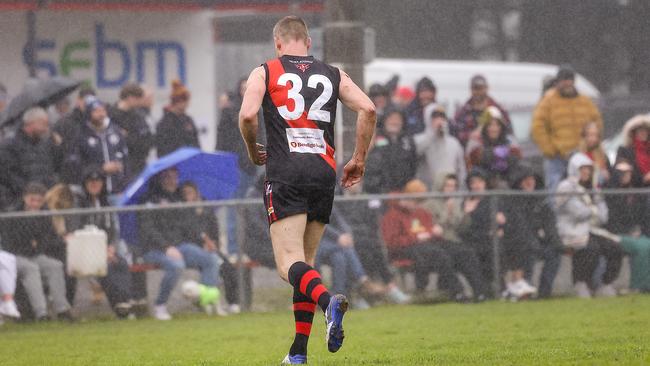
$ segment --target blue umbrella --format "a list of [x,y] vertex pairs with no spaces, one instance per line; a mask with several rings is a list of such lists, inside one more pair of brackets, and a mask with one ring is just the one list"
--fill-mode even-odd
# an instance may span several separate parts
[[[149,183],[156,175],[165,170],[173,167],[177,169],[180,184],[190,181],[196,184],[202,197],[208,200],[215,200],[232,198],[237,189],[239,182],[239,171],[237,154],[223,152],[207,153],[195,148],[181,148],[170,154],[163,157],[147,166],[131,185],[127,188],[119,203],[122,206],[141,204],[148,191]],[[119,215],[121,237],[132,245],[137,245],[137,230],[136,215],[132,213],[124,213]]]

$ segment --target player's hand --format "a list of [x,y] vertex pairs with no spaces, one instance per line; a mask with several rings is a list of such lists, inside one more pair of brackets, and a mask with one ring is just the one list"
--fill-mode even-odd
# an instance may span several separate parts
[[250,148],[248,150],[249,158],[254,164],[260,166],[265,164],[267,159],[267,153],[264,145],[257,143],[256,144],[254,152],[253,150],[252,152]]
[[365,162],[354,158],[352,158],[345,166],[343,170],[343,174],[341,182],[343,188],[348,188],[360,182],[364,174],[365,170]]

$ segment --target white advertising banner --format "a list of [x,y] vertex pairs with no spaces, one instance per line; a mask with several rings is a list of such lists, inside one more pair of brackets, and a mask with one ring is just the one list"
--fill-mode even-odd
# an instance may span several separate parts
[[[87,81],[98,90],[100,98],[110,102],[116,101],[121,85],[130,81],[145,84],[155,90],[156,105],[153,112],[156,120],[161,116],[163,107],[168,104],[172,79],[179,79],[187,86],[192,95],[188,114],[194,118],[199,130],[204,131],[201,135],[202,147],[207,150],[214,149],[215,119],[216,111],[214,49],[212,22],[214,15],[213,11],[63,11],[43,10],[36,13],[36,56],[37,76],[42,77],[61,75]],[[0,11],[0,82],[6,85],[11,96],[20,92],[28,75],[25,59],[25,48],[27,37],[26,13],[22,11]]]

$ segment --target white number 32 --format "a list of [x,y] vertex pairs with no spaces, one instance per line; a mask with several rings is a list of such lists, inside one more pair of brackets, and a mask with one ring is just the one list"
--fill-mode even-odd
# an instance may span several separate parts
[[[296,120],[300,118],[305,109],[305,102],[303,97],[300,93],[303,87],[302,80],[297,74],[289,73],[284,73],[279,77],[277,85],[287,86],[287,82],[291,82],[291,87],[288,91],[288,98],[293,100],[295,106],[293,111],[289,111],[286,105],[280,106],[278,110],[281,116],[287,120]],[[319,84],[323,85],[323,91],[312,104],[307,115],[307,119],[325,122],[331,122],[330,112],[320,109],[330,100],[333,90],[332,82],[325,76],[320,74],[313,74],[308,80],[307,86],[315,90]]]

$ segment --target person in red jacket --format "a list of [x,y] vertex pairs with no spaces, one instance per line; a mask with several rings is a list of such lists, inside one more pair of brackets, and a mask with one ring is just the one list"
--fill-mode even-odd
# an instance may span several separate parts
[[[437,272],[439,276],[439,288],[448,292],[452,299],[459,301],[466,301],[463,288],[455,273],[457,270],[465,275],[473,278],[471,272],[478,268],[478,263],[474,254],[452,248],[454,243],[449,243],[443,240],[443,230],[441,226],[434,223],[433,215],[428,211],[420,206],[420,201],[413,199],[401,199],[393,203],[382,219],[382,233],[391,260],[408,259],[414,261],[416,290],[421,293],[426,289],[430,272]],[[419,180],[412,180],[405,185],[404,193],[423,193],[427,191],[425,184]],[[476,299],[484,296],[474,289]]]

